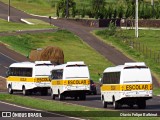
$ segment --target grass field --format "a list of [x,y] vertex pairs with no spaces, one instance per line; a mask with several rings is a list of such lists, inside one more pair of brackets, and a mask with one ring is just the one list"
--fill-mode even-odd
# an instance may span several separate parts
[[27,56],[31,49],[41,48],[48,46],[57,46],[63,49],[65,58],[65,62],[70,61],[83,61],[89,66],[91,77],[94,81],[98,81],[99,78],[98,73],[102,73],[105,68],[109,66],[111,66],[113,65],[102,56],[98,53],[83,42],[80,39],[80,38],[73,34],[67,31],[59,30],[61,31],[59,31],[52,33],[35,34],[33,35],[28,34],[15,36],[1,37],[0,36],[0,41],[10,45],[11,48],[21,53],[26,56]]
[[[68,104],[70,103],[56,101],[44,100],[35,98],[20,96],[5,94],[0,94],[0,100],[2,101],[6,101],[10,103],[18,104],[19,105],[28,107],[33,108],[35,108],[41,110],[59,113],[64,115],[73,116],[83,117],[84,118],[94,120],[107,120],[105,119],[114,120],[129,120],[127,119],[134,120],[157,120],[160,118],[156,117],[124,117],[120,117],[120,113],[122,112],[111,111],[98,108],[87,107],[78,105]],[[109,116],[113,116],[111,117],[103,117],[107,115]],[[94,116],[99,116],[97,117],[92,117]],[[129,112],[128,110],[127,113]]]
[[[147,57],[144,56],[143,53],[141,53],[132,48],[128,46],[122,42],[123,39],[132,40],[134,40],[135,39],[134,34],[134,30],[118,30],[114,36],[106,36],[106,35],[105,31],[95,31],[94,33],[102,40],[107,43],[111,44],[121,51],[129,57],[137,61],[144,61],[151,69],[153,73],[157,78],[160,82],[160,66],[159,64],[154,62],[151,58]],[[150,48],[155,51],[159,51],[160,45],[159,39],[160,37],[160,31],[144,30],[140,30],[139,33],[139,38],[137,39],[136,40]]]
[[14,31],[25,30],[29,30],[42,29],[55,28],[55,27],[49,25],[49,23],[45,23],[44,25],[44,22],[40,22],[39,24],[32,25],[28,25],[24,23],[20,23],[8,22],[6,20],[0,19],[0,32],[5,32]]

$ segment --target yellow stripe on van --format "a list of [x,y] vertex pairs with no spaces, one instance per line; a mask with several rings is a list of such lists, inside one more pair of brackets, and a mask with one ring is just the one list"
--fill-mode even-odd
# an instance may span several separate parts
[[123,90],[125,91],[138,90],[152,90],[152,84],[133,84],[135,85],[131,84],[133,85],[123,85]]
[[52,80],[52,85],[89,85],[90,84],[90,80]]
[[124,91],[139,90],[152,90],[152,84],[131,84],[124,85],[120,84],[120,85],[115,84],[117,85],[113,84],[107,85],[105,84],[101,86],[101,91]]
[[7,81],[14,82],[49,82],[49,78],[43,77],[45,78],[40,78],[26,77],[9,77],[8,76]]

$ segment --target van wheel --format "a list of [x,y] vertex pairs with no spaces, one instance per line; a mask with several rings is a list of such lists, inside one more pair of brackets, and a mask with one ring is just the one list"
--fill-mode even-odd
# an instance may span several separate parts
[[121,108],[121,104],[117,101],[116,102],[114,97],[113,100],[113,105],[115,109],[117,109]]
[[95,95],[97,95],[97,90],[92,93]]
[[24,86],[22,89],[24,91],[22,91],[24,96],[29,95],[29,90],[26,90]]
[[59,100],[64,100],[65,99],[63,95],[59,93],[61,92],[58,91],[58,96]]
[[77,96],[73,98],[75,99],[73,100],[77,100]]
[[86,94],[84,93],[80,95],[79,98],[81,100],[86,100]]
[[52,89],[51,90],[51,97],[54,101],[55,100],[55,96]]
[[44,96],[42,95],[47,96],[48,94],[48,89],[47,88],[43,88],[41,91],[41,95]]
[[132,109],[133,108],[133,104],[131,104],[128,106]]
[[146,107],[146,101],[144,100],[142,100],[138,102],[138,108],[141,109],[145,109]]
[[13,94],[13,91],[10,84],[8,87],[8,92],[9,94]]
[[103,108],[107,108],[107,101],[106,103],[103,97],[102,100]]

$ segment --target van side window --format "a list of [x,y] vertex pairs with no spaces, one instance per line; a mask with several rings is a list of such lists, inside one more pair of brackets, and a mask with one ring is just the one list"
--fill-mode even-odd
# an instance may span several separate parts
[[103,76],[102,80],[103,84],[119,84],[120,82],[120,72],[111,72],[107,73],[104,73]]
[[32,68],[16,68],[12,67],[10,68],[9,69],[9,73],[8,71],[9,74],[7,75],[12,76],[19,76],[32,77]]
[[57,70],[53,70],[52,72],[52,76],[51,74],[52,79],[62,79],[63,77],[63,70],[61,69]]

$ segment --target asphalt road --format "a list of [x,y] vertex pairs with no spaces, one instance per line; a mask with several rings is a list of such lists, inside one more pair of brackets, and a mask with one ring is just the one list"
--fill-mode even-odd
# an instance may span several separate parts
[[[20,106],[13,104],[8,103],[0,101],[0,120],[23,120],[21,119],[28,120],[75,120],[80,119],[78,120],[82,120],[84,119],[69,117],[70,116],[66,116],[59,114],[48,112],[38,110],[30,108]],[[30,118],[31,114],[37,114],[37,117],[31,117]],[[16,116],[19,115],[18,117]]]

